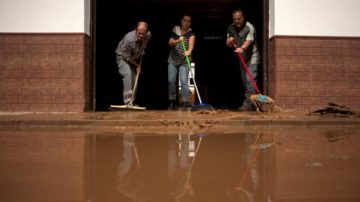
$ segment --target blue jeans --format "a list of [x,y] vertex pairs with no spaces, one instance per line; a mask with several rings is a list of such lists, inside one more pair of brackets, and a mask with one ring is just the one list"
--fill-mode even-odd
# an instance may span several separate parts
[[189,67],[185,64],[177,65],[170,63],[168,65],[168,88],[169,100],[176,100],[176,89],[177,75],[179,72],[179,76],[182,93],[182,97],[181,102],[189,102],[189,88],[188,83]]
[[[251,95],[256,93],[256,90],[253,83],[249,77],[247,72],[245,70],[241,63],[240,66],[240,68],[243,85],[245,88],[245,98],[243,102],[243,105],[249,107],[253,105],[250,99],[250,97]],[[258,64],[247,64],[248,68],[249,71],[253,78],[256,84],[257,82]]]

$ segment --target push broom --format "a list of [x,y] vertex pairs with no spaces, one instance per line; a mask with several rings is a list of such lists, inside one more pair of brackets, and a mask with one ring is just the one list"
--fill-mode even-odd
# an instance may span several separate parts
[[[193,73],[191,69],[191,65],[189,57],[186,54],[185,56],[186,60],[191,76],[192,80],[193,80],[197,95],[199,100],[199,104],[195,105],[192,106],[191,111],[206,110],[214,110],[214,107],[209,104],[206,104],[202,103],[202,101],[196,82]],[[185,44],[183,40],[181,40],[182,48],[183,46],[184,54],[187,50]]]
[[[266,112],[264,111],[270,111],[274,109],[275,103],[273,99],[265,95],[262,95],[256,83],[256,82],[250,72],[243,56],[240,52],[237,52],[237,54],[241,62],[243,67],[247,74],[254,88],[255,88],[256,94],[251,95],[250,98],[253,103],[255,107],[257,112],[260,113],[260,111]],[[233,45],[236,50],[237,47],[234,41],[233,40]]]

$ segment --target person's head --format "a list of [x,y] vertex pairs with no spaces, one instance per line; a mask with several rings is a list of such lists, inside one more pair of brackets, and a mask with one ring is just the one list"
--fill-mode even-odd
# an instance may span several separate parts
[[181,20],[181,27],[186,30],[190,28],[192,20],[190,15],[184,15]]
[[233,20],[233,24],[237,27],[239,27],[243,26],[243,25],[245,21],[245,16],[244,12],[240,9],[237,9],[233,11],[232,16]]
[[148,25],[146,22],[141,21],[137,23],[136,30],[135,28],[137,40],[141,41],[145,39],[147,37]]

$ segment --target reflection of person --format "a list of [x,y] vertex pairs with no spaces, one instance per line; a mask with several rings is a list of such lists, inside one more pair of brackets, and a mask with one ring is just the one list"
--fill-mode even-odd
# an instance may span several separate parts
[[247,146],[245,148],[242,159],[244,167],[241,175],[239,180],[231,191],[228,191],[227,196],[228,199],[234,199],[237,201],[251,202],[260,201],[264,201],[263,195],[257,193],[260,193],[263,185],[260,181],[262,177],[259,171],[259,166],[257,161],[259,157],[261,151],[268,148],[272,146],[272,141],[264,139],[264,134],[260,134],[256,135],[249,133],[245,135],[245,142]]
[[[249,22],[245,20],[245,16],[243,11],[239,9],[233,11],[232,15],[233,19],[233,23],[228,27],[226,45],[229,47],[234,47],[233,43],[235,43],[237,48],[236,48],[235,52],[240,53],[244,56],[246,63],[248,67],[249,71],[256,82],[257,78],[258,68],[260,61],[260,55],[257,46],[256,28]],[[250,111],[255,109],[250,99],[251,94],[256,93],[255,88],[252,83],[240,61],[240,68],[242,80],[243,84],[245,88],[245,98],[242,105],[238,110],[245,111]]]
[[138,22],[137,26],[136,26],[135,30],[128,32],[122,39],[119,43],[116,50],[115,49],[116,55],[116,61],[118,66],[118,70],[122,78],[123,84],[123,100],[126,105],[132,106],[133,102],[132,98],[134,81],[135,75],[135,71],[140,72],[141,70],[140,61],[143,54],[151,37],[151,33],[148,30],[148,24],[145,22]]
[[235,201],[251,202],[255,202],[254,194],[256,190],[258,182],[258,174],[256,160],[258,156],[258,151],[254,145],[255,139],[255,134],[246,134],[245,139],[246,147],[241,159],[243,165],[241,175],[239,180],[231,191],[228,191],[227,195],[228,201]]
[[144,185],[141,167],[139,156],[137,152],[133,134],[128,133],[123,136],[123,152],[121,160],[118,165],[116,182],[117,182],[116,190],[122,194],[122,195],[127,197],[133,201],[141,202],[144,201],[149,201],[150,197],[146,190]]
[[[191,17],[185,14],[181,20],[181,26],[175,26],[172,30],[172,34],[168,42],[169,46],[172,46],[168,60],[168,85],[169,103],[170,101],[169,109],[176,109],[177,107],[176,98],[177,100],[176,91],[176,87],[177,77],[178,71],[181,87],[181,107],[185,109],[185,108],[190,107],[189,98],[189,91],[188,80],[189,68],[186,59],[187,55],[191,61],[191,54],[194,46],[195,40],[195,35],[191,28]],[[183,44],[184,42],[187,51],[184,52]]]
[[195,157],[194,148],[194,142],[190,140],[190,134],[180,134],[177,136],[170,136],[169,139],[168,162],[169,177],[171,194],[174,195],[174,199],[176,202],[185,200],[185,199],[193,197],[195,195],[190,179],[191,171],[192,167],[191,166],[193,162]]

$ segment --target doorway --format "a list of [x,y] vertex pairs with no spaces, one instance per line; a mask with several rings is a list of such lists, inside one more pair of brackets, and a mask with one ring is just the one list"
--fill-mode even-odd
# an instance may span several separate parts
[[192,27],[196,36],[196,41],[193,56],[195,64],[196,80],[203,102],[211,104],[216,108],[225,108],[230,109],[237,108],[242,103],[243,95],[237,58],[230,49],[225,46],[226,34],[227,27],[232,23],[231,11],[235,8],[241,7],[247,14],[247,19],[256,27],[259,40],[259,49],[264,50],[265,43],[263,43],[264,29],[264,0],[225,0],[221,1],[209,0],[202,0],[195,2],[188,0],[154,0],[150,1],[140,0],[120,0],[95,1],[94,15],[94,44],[95,88],[95,105],[96,111],[106,111],[111,104],[122,104],[122,83],[115,60],[115,50],[122,37],[128,32],[134,29],[137,22],[141,20],[148,22],[152,37],[143,59],[143,68],[139,79],[136,103],[149,109],[166,109],[168,105],[167,80],[167,60],[170,49],[167,43],[170,36],[172,27],[179,24],[182,16],[187,13],[192,16]]

